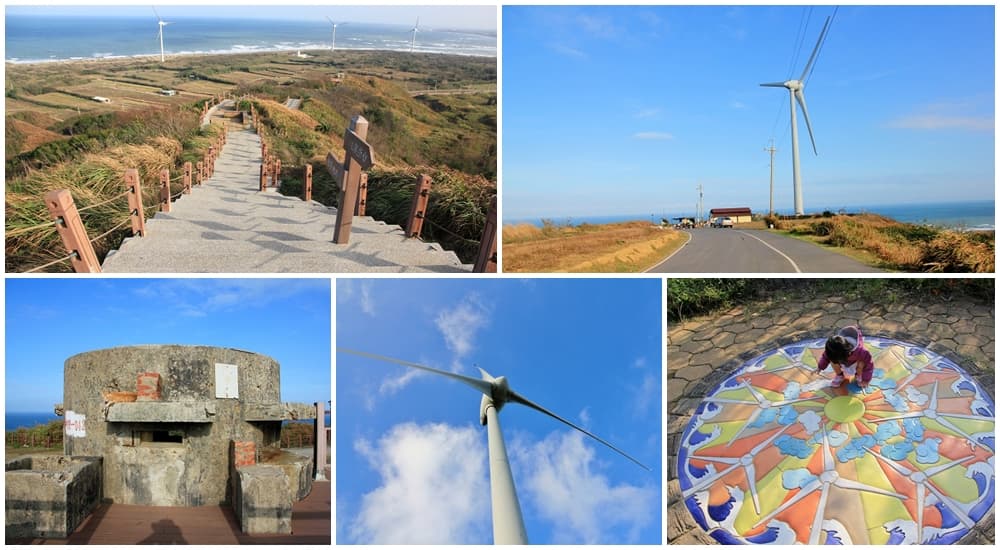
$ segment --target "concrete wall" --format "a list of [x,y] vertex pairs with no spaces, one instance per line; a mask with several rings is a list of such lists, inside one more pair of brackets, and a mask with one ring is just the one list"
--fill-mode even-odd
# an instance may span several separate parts
[[29,456],[7,461],[5,476],[5,538],[66,538],[101,501],[101,458],[97,457]]
[[266,534],[291,533],[291,509],[292,501],[290,497],[289,478],[279,466],[265,465],[237,467],[237,481],[234,511],[244,533],[251,534]]
[[[232,440],[253,441],[260,447],[276,445],[280,432],[280,421],[244,422],[242,410],[245,403],[279,403],[279,364],[269,357],[240,350],[199,346],[158,345],[105,349],[75,355],[65,362],[64,407],[66,411],[67,431],[64,445],[67,456],[104,456],[104,497],[119,503],[153,505],[204,505],[226,503],[232,482],[229,465],[229,445]],[[162,402],[185,403],[194,408],[214,402],[214,415],[201,415],[211,421],[198,422],[163,422],[164,418],[149,418],[147,422],[106,422],[102,391],[135,391],[139,373],[159,373],[162,383]],[[237,365],[238,398],[216,398],[216,363]],[[141,441],[141,434],[153,431],[182,434],[182,443]],[[140,404],[120,403],[109,407],[128,407]],[[70,430],[70,423],[74,418],[79,430]],[[141,413],[127,418],[141,419]]]

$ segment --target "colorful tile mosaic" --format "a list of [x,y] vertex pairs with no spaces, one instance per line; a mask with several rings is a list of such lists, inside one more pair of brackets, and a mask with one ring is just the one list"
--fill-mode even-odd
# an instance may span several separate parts
[[831,388],[832,370],[815,371],[826,340],[818,339],[788,345],[746,362],[702,401],[684,432],[678,456],[679,481],[685,503],[697,523],[721,543],[824,544],[954,544],[991,510],[994,502],[995,407],[992,399],[970,375],[948,359],[918,346],[887,338],[869,337],[864,341],[875,362],[874,378],[866,389],[851,383]]

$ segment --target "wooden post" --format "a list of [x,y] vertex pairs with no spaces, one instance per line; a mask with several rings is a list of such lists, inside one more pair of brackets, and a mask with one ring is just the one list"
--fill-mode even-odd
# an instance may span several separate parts
[[186,194],[191,194],[192,176],[192,163],[189,161],[184,163],[183,170],[183,184],[184,188],[183,193]]
[[260,172],[259,191],[263,192],[267,190],[267,185],[265,164],[262,162],[260,166]]
[[473,272],[480,273],[497,273],[497,244],[496,240],[497,228],[497,200],[494,196],[491,205],[480,241],[480,246]]
[[160,212],[170,212],[171,205],[170,184],[169,182],[170,176],[168,169],[162,169],[160,175]]
[[321,401],[314,404],[316,408],[316,419],[314,423],[314,450],[315,448],[314,465],[315,469],[314,476],[316,480],[326,480],[324,471],[326,464],[326,451],[325,402]]
[[281,163],[280,159],[276,159],[274,165],[273,184],[275,188],[280,187],[280,183]]
[[361,178],[358,200],[356,207],[355,215],[362,216],[366,215],[366,205],[368,185],[368,172],[363,172]]
[[125,185],[128,192],[128,204],[130,215],[133,236],[145,236],[145,220],[142,199],[141,182],[137,169],[127,169],[125,175]]
[[196,181],[197,185],[201,186],[203,179],[203,161],[198,161],[196,165]]
[[374,154],[370,146],[365,140],[368,129],[368,122],[362,115],[357,115],[352,118],[350,126],[346,132],[344,142],[345,152],[344,175],[339,196],[337,220],[334,235],[334,242],[338,244],[348,244],[352,223],[354,208],[357,203],[362,171],[371,167],[374,162]]
[[426,212],[431,186],[431,178],[424,174],[417,176],[417,178],[406,233],[407,238],[420,238],[423,223],[426,216]]
[[210,145],[208,152],[207,160],[208,170],[208,175],[210,179],[214,173],[215,151],[215,147]]
[[304,200],[308,202],[312,200],[312,177],[313,177],[311,164],[305,164],[304,191]]
[[76,255],[70,260],[75,273],[101,273],[101,268],[88,236],[79,215],[71,194],[68,190],[56,190],[46,193],[44,198],[47,208],[55,220],[57,231],[67,251]]

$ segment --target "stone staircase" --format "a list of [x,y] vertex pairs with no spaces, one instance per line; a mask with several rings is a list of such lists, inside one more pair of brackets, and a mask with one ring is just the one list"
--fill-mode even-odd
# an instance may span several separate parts
[[332,243],[337,212],[336,208],[281,195],[275,189],[259,192],[260,138],[249,129],[229,132],[226,144],[217,161],[214,175],[172,204],[171,212],[157,214],[146,222],[147,236],[126,239],[118,250],[109,253],[102,266],[103,271],[111,273],[253,273],[361,273],[472,272],[472,266],[461,262],[453,252],[444,250],[437,244],[406,238],[401,228],[365,217],[354,217],[349,244]]

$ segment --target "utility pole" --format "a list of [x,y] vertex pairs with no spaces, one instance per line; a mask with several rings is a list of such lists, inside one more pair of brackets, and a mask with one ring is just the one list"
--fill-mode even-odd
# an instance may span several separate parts
[[697,188],[699,193],[699,199],[697,207],[697,218],[696,222],[699,223],[702,221],[704,213],[703,202],[703,186],[699,183]]
[[769,213],[770,217],[774,215],[774,199],[773,195],[774,183],[774,154],[777,150],[774,146],[773,138],[771,139],[768,147],[764,150],[770,153],[770,192]]

